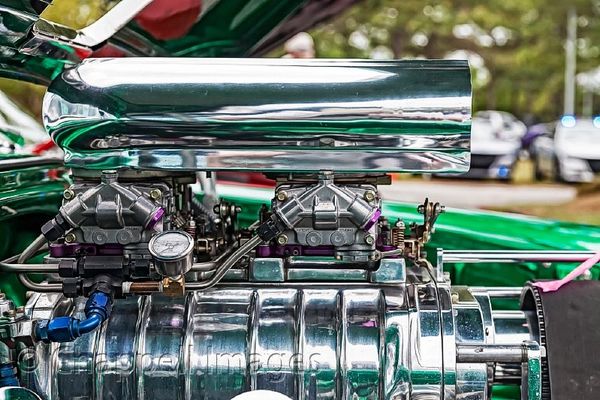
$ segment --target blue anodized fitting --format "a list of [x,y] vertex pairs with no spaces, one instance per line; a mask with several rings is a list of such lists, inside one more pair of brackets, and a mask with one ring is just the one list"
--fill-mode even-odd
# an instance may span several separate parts
[[103,292],[98,291],[91,294],[86,304],[84,311],[86,319],[82,320],[72,317],[63,316],[48,320],[43,320],[38,322],[36,328],[36,337],[40,340],[46,342],[70,342],[85,334],[92,332],[102,324],[105,320],[109,318],[112,306],[112,301],[111,296]]
[[17,376],[17,371],[15,367],[10,363],[0,363],[0,387],[9,387],[20,386]]

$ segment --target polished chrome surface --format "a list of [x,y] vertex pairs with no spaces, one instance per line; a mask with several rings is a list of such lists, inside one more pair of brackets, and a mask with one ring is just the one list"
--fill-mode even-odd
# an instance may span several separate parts
[[[189,294],[185,299],[156,295],[116,301],[111,319],[96,333],[83,337],[72,343],[37,345],[37,367],[26,380],[28,387],[36,387],[45,399],[69,399],[81,396],[90,399],[123,398],[152,399],[230,399],[241,392],[264,389],[279,392],[293,399],[423,399],[456,398],[485,399],[487,378],[484,363],[456,364],[456,343],[483,344],[484,328],[473,298],[464,298],[455,305],[456,318],[452,310],[450,288],[441,283],[437,292],[433,283],[386,286],[367,284],[361,286],[281,287],[246,283],[246,287],[221,287]],[[27,305],[29,314],[46,316],[54,306],[61,316],[70,303],[53,294],[35,294]],[[85,299],[77,299],[73,312],[80,313]],[[440,321],[445,328],[442,341]]]
[[471,345],[463,344],[458,346],[457,347],[457,362],[465,363],[478,362],[494,362],[519,363],[526,360],[524,356],[523,348],[521,344],[507,345],[494,344],[478,345]]
[[0,390],[0,400],[40,400],[40,398],[33,392],[27,389],[18,387],[2,387]]
[[596,253],[592,251],[531,251],[527,250],[519,251],[487,250],[444,250],[438,249],[438,258],[447,263],[467,263],[502,262],[507,263],[530,262],[582,262],[588,260]]
[[487,293],[490,297],[495,298],[519,298],[523,290],[523,287],[470,287],[471,291],[483,291]]
[[369,61],[351,60],[228,59],[127,58],[88,60],[64,73],[53,82],[44,100],[44,122],[53,139],[66,151],[66,163],[72,167],[91,169],[127,168],[176,170],[337,171],[465,172],[469,166],[471,92],[469,68],[467,62],[454,60]]
[[469,287],[468,291],[472,293],[477,300],[483,317],[486,335],[485,343],[490,344],[521,344],[532,339],[526,319],[525,315],[522,311],[512,310],[492,309],[491,299],[518,299],[523,289],[519,288],[491,287]]
[[494,311],[493,316],[495,333],[495,343],[500,344],[512,344],[521,343],[527,340],[531,340],[532,338],[525,316],[522,314],[514,313],[512,314],[505,312]]
[[[446,358],[455,360],[456,348],[462,345],[483,345],[493,341],[493,337],[489,336],[488,326],[491,312],[485,308],[486,302],[482,305],[480,300],[465,287],[454,287],[451,292],[454,299],[453,309],[455,332],[455,346],[452,346],[453,355]],[[475,362],[471,363],[460,363],[456,362],[456,398],[480,399],[484,400],[489,398],[487,379],[488,375],[487,364]]]

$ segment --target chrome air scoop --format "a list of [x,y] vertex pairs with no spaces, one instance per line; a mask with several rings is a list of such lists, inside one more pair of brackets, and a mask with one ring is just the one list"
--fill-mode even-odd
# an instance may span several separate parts
[[66,151],[66,162],[72,167],[85,169],[208,170],[240,170],[286,172],[314,172],[322,170],[341,172],[463,172],[469,169],[471,88],[467,61],[445,60],[378,61],[340,60],[130,58],[126,59],[91,59],[65,72],[52,83],[44,100],[44,121],[55,142]]

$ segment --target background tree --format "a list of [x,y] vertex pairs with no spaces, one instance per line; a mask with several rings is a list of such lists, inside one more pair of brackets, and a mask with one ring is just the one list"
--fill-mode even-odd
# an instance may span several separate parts
[[[600,0],[549,0],[441,0],[426,2],[415,0],[366,0],[329,23],[313,31],[319,57],[394,58],[469,58],[473,70],[474,104],[476,109],[497,109],[509,111],[524,119],[532,115],[544,120],[553,119],[561,114],[563,106],[564,68],[564,45],[566,34],[566,18],[569,7],[576,7],[578,15],[578,71],[585,71],[598,66],[600,57]],[[581,109],[579,95],[577,109]]]

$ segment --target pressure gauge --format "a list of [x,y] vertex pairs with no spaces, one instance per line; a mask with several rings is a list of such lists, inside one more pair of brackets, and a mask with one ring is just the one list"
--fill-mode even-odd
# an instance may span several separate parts
[[155,266],[159,274],[168,277],[177,278],[189,271],[192,267],[193,259],[194,239],[188,233],[181,231],[166,231],[153,236],[149,243],[149,250],[155,262]]

